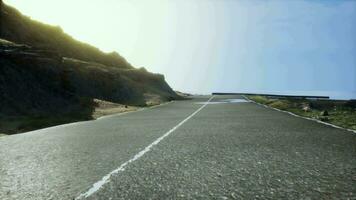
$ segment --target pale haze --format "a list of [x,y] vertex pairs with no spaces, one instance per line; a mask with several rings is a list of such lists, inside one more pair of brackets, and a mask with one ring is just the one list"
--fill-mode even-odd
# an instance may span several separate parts
[[329,95],[335,98],[356,98],[356,1],[329,0],[301,1],[243,1],[221,0],[89,0],[50,0],[5,0],[5,3],[13,6],[32,18],[49,24],[61,26],[64,31],[77,39],[91,44],[106,52],[116,51],[136,67],[144,67],[152,72],[164,74],[168,83],[176,90],[193,93],[228,92],[254,92],[300,94]]

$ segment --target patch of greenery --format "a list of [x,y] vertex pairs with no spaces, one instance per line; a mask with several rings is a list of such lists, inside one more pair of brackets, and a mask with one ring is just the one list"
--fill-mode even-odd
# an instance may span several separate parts
[[290,106],[288,102],[286,101],[273,101],[269,103],[270,106],[276,108],[283,110],[287,110]]
[[301,116],[316,119],[330,123],[344,128],[356,130],[356,102],[354,101],[321,100],[297,99],[296,98],[274,99],[269,98],[265,96],[260,96],[252,95],[247,97],[258,103],[264,104],[274,108],[291,112]]

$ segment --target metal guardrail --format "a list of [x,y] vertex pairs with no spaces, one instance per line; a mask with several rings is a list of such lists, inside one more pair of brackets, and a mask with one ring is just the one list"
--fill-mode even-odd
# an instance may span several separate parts
[[283,95],[271,94],[253,93],[225,93],[215,92],[211,94],[214,95],[256,95],[265,96],[281,98],[302,98],[319,99],[330,99],[330,97],[328,96],[322,96],[304,95]]

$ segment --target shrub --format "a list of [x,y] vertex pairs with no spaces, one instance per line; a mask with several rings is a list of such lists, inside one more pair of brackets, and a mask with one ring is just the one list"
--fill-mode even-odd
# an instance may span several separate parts
[[282,100],[280,101],[275,101],[269,104],[271,107],[277,108],[283,110],[285,110],[289,108],[289,105],[287,101]]

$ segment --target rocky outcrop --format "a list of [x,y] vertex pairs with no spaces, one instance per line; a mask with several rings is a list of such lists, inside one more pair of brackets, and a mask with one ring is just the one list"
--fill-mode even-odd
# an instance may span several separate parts
[[131,105],[146,105],[145,94],[155,94],[161,97],[163,102],[177,97],[165,81],[163,76],[158,74],[154,74],[137,69],[122,69],[114,67],[109,67],[101,64],[83,61],[71,58],[62,57],[55,52],[43,50],[24,45],[16,44],[5,40],[1,40],[0,45],[0,101],[1,105],[0,110],[2,114],[6,113],[11,114],[31,113],[35,110],[42,112],[51,112],[57,109],[64,111],[70,108],[69,104],[79,104],[78,100],[82,97],[86,98],[99,99],[119,103]]

